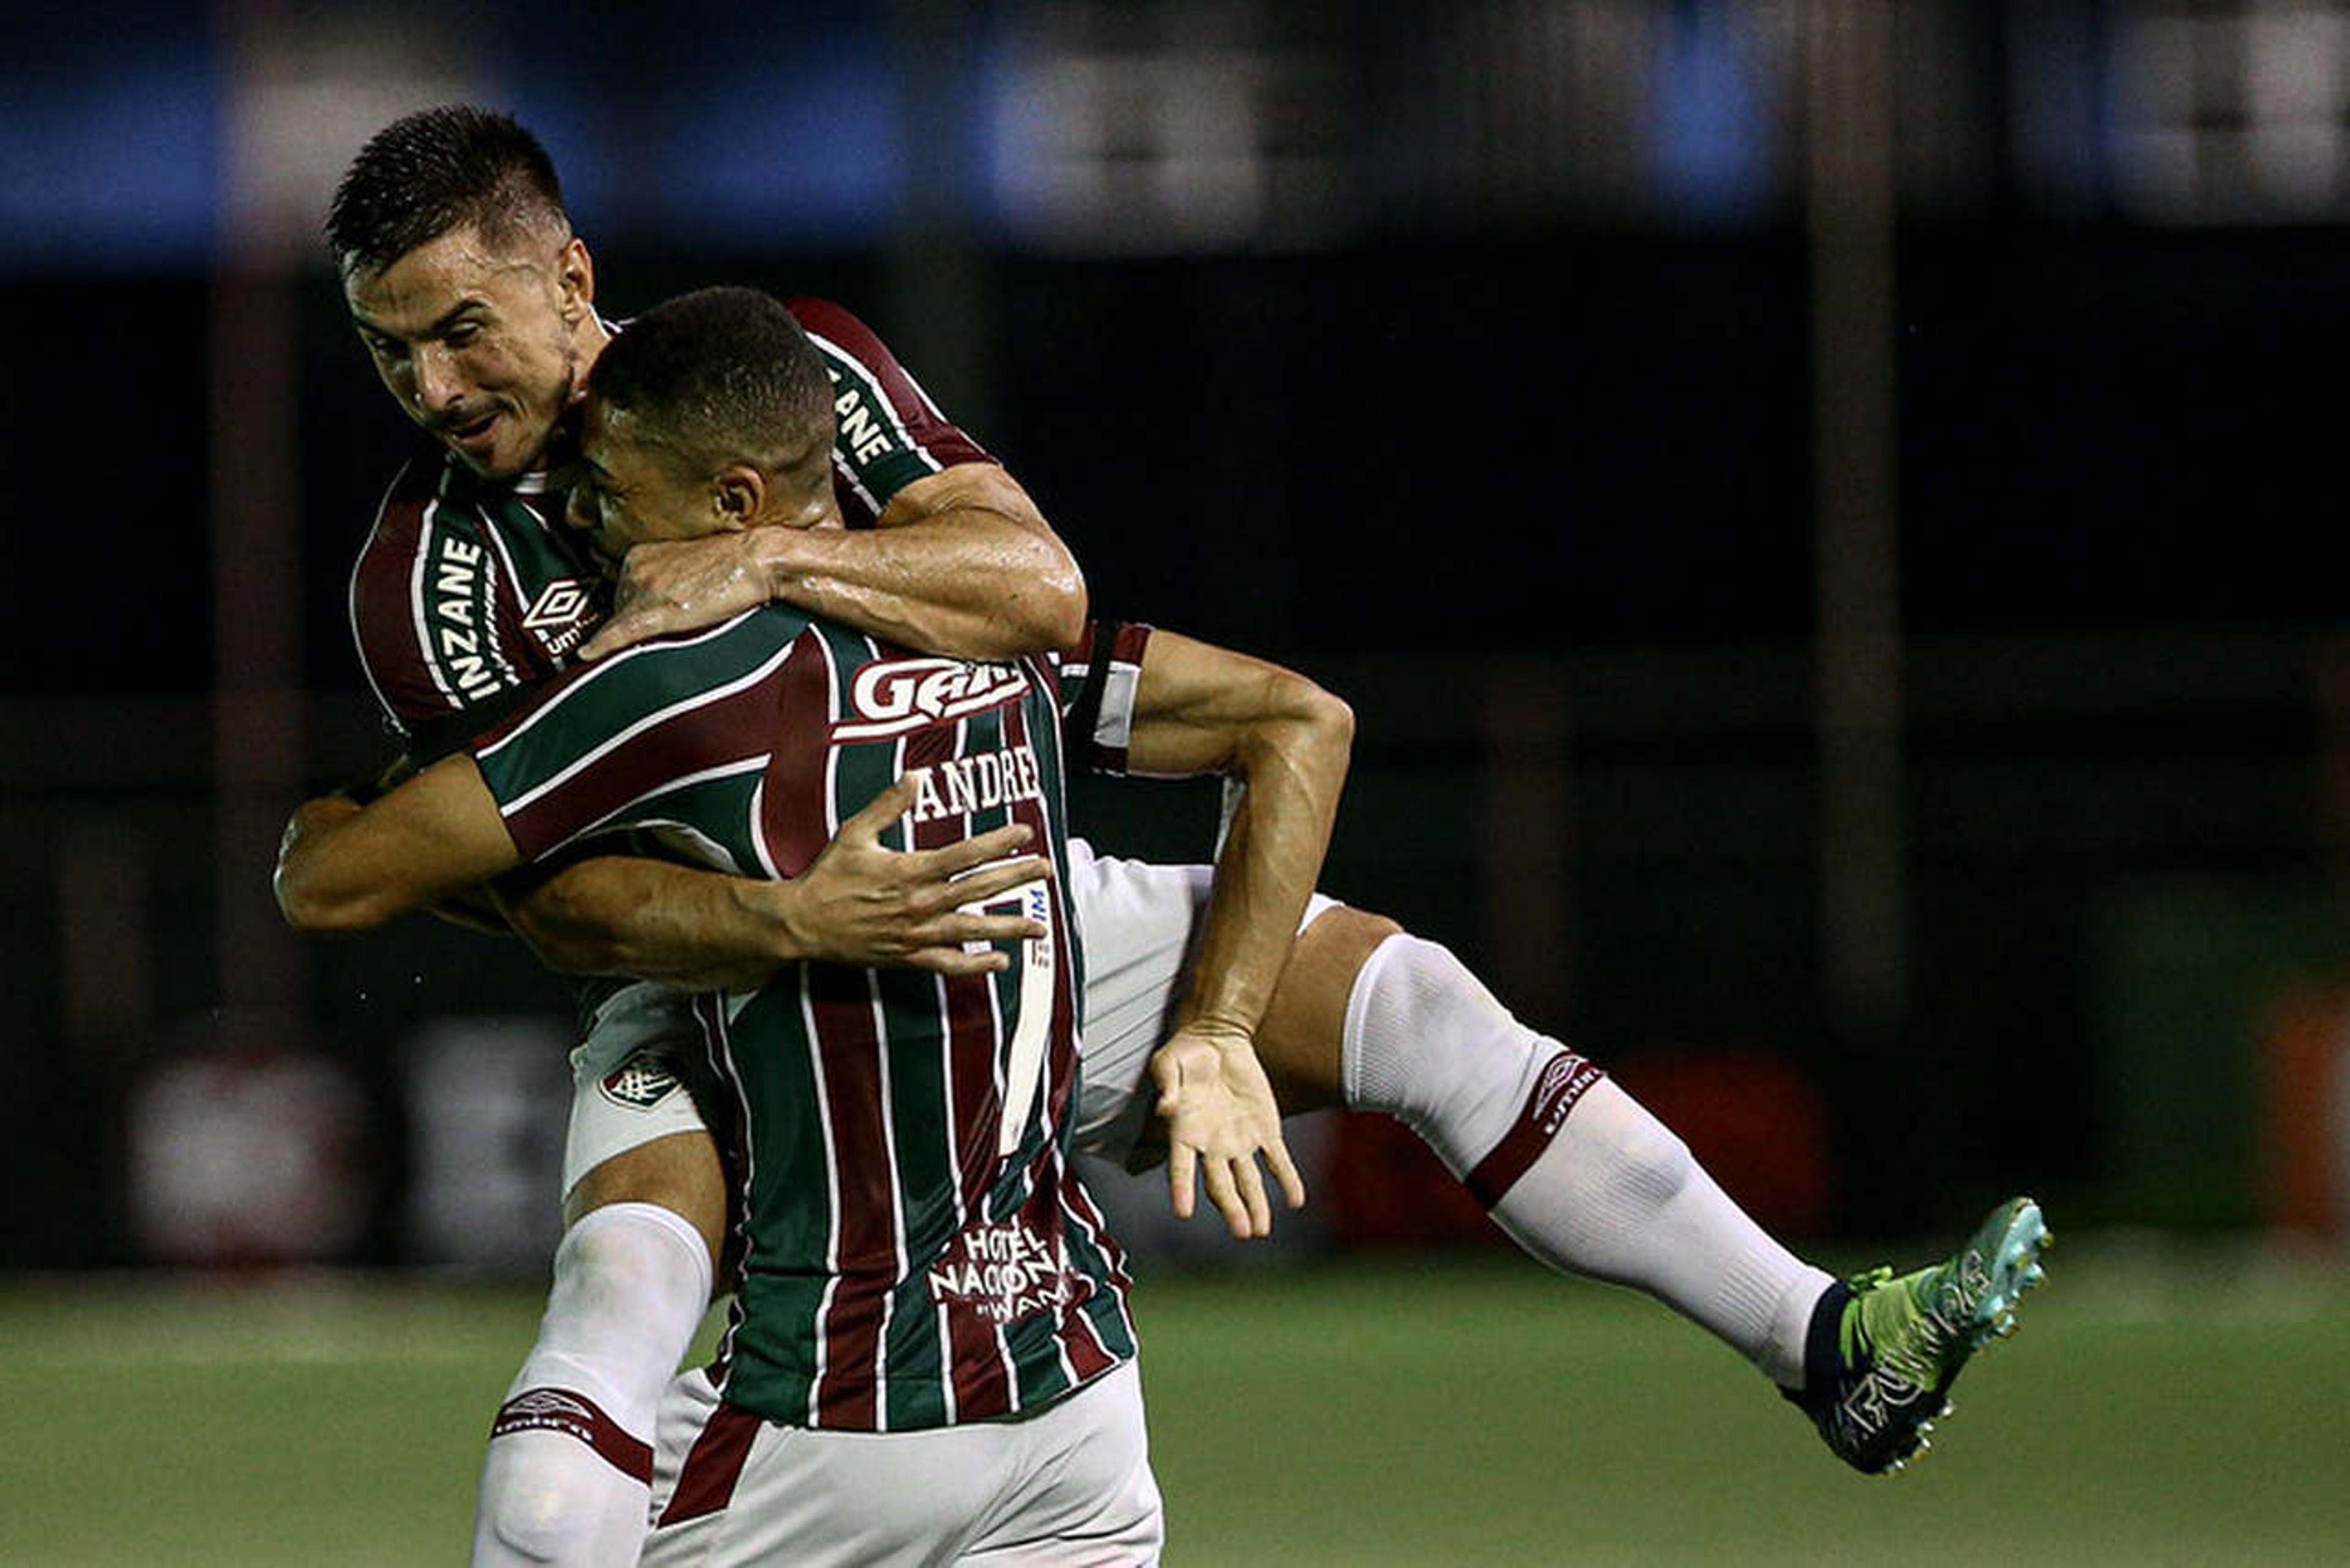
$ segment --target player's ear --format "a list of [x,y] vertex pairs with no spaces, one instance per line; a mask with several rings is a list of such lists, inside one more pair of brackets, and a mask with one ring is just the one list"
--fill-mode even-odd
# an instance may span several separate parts
[[594,293],[594,270],[592,259],[583,241],[575,235],[568,240],[557,258],[558,292],[563,318],[567,324],[576,324],[581,316],[592,307]]
[[712,487],[712,504],[721,529],[738,530],[747,527],[758,514],[764,497],[764,482],[755,467],[739,463],[729,465],[713,477]]

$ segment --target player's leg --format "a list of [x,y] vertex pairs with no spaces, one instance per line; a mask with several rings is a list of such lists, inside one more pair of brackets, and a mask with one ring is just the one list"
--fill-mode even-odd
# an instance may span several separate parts
[[1779,1245],[1723,1193],[1676,1135],[1585,1059],[1515,1019],[1453,954],[1379,916],[1341,906],[1326,911],[1300,935],[1258,1038],[1259,1048],[1285,1110],[1333,1105],[1389,1113],[1413,1128],[1525,1251],[1555,1268],[1640,1288],[1716,1334],[1784,1387],[1800,1384],[1810,1314],[1833,1281]]
[[1424,1138],[1523,1249],[1554,1267],[1643,1289],[1741,1351],[1809,1414],[1833,1452],[1866,1473],[1898,1469],[1922,1447],[1967,1359],[1992,1337],[2013,1330],[2018,1297],[2039,1282],[2046,1232],[2037,1206],[2026,1198],[2004,1203],[1949,1261],[1896,1279],[1887,1269],[1841,1282],[1796,1258],[1739,1210],[1669,1128],[1580,1056],[1516,1021],[1451,953],[1380,917],[1337,907],[1301,933],[1258,1040],[1284,1108],[1336,1103],[1397,1115]]
[[[1730,1200],[1670,1131],[1581,1058],[1513,1019],[1451,953],[1381,917],[1317,898],[1294,946],[1256,1042],[1285,1114],[1339,1106],[1395,1115],[1426,1141],[1525,1251],[1553,1267],[1628,1284],[1654,1294],[1727,1341],[1784,1387],[1801,1384],[1809,1314],[1833,1282],[1779,1246]],[[1136,1166],[1153,1158],[1144,1064],[1170,1024],[1212,877],[1208,867],[1164,867],[1094,855],[1073,842],[1069,878],[1087,961],[1078,1147]]]
[[555,1255],[553,1284],[537,1338],[493,1425],[478,1499],[473,1563],[633,1564],[646,1533],[655,1409],[706,1308],[725,1228],[726,1186],[718,1153],[667,1050],[639,1050],[608,1073],[597,1073],[594,1051],[582,1047],[567,1154],[566,1234]]

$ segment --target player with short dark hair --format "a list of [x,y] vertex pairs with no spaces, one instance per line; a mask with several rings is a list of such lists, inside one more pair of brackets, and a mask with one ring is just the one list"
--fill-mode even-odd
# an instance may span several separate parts
[[[536,139],[503,115],[437,109],[388,125],[356,158],[338,198],[333,239],[353,323],[386,389],[432,440],[395,477],[351,576],[351,617],[363,670],[411,759],[426,763],[464,743],[535,686],[567,668],[608,602],[599,566],[561,521],[565,491],[553,476],[582,379],[613,331],[595,311],[593,259],[571,230]],[[474,1545],[478,1563],[631,1560],[642,1532],[653,1404],[701,1317],[724,1241],[726,1176],[694,1099],[702,1056],[679,988],[591,980],[564,1160],[565,1233],[539,1336],[493,1428]],[[833,379],[840,516],[887,535],[807,528],[775,553],[816,607],[923,649],[975,658],[1061,646],[1083,625],[1084,592],[1073,562],[1015,483],[932,410],[862,323],[827,301],[797,305]],[[788,882],[726,883],[676,865],[604,852],[514,876],[492,891],[496,915],[572,972],[706,986],[803,958],[916,966],[950,976],[1001,967],[993,942],[1034,929],[1026,918],[976,906],[1035,872],[1018,826],[932,852],[886,850],[871,823],[852,820],[804,875]],[[714,924],[713,897],[756,917],[754,947],[731,956],[675,940]],[[509,211],[521,189],[527,222]]]
[[[556,388],[566,343],[591,360],[611,332],[583,306],[594,286],[584,246],[491,254],[463,230],[440,235],[379,269],[346,272],[346,297],[388,387],[454,460],[403,479],[355,578],[355,619],[380,693],[414,725],[479,721],[532,680],[576,657],[733,614],[773,595],[925,651],[990,657],[1066,643],[1083,609],[1075,563],[1014,482],[940,413],[879,343],[835,306],[794,301],[836,380],[834,469],[843,518],[869,529],[748,530],[632,550],[617,611],[588,637],[601,603],[569,604],[535,563],[553,499],[545,471],[561,403],[520,388],[515,355],[484,352],[511,317],[536,315],[539,389]],[[1277,988],[1252,1028],[1206,1017],[1238,1085],[1263,1057],[1290,1111],[1333,1104],[1388,1113],[1412,1126],[1527,1251],[1555,1267],[1644,1289],[1724,1340],[1804,1404],[1840,1456],[1865,1469],[1884,1469],[1915,1450],[1942,1387],[2012,1302],[2012,1291],[1973,1292],[1957,1319],[1916,1305],[1941,1281],[1988,1257],[2009,1285],[2031,1270],[2039,1219],[2027,1204],[2004,1207],[1960,1255],[1892,1289],[1835,1282],[1756,1228],[1664,1127],[1580,1055],[1513,1018],[1451,952],[1376,915],[1320,900],[1310,907]],[[801,884],[764,884],[604,857],[567,869],[506,910],[543,959],[560,969],[699,983],[762,973],[808,950],[809,912],[864,909],[866,900],[823,897],[825,861]],[[1069,876],[1089,955],[1080,1142],[1118,1159],[1144,1138],[1164,1064],[1154,1053],[1184,1000],[1190,955],[1215,881],[1207,869],[1097,858],[1075,843]],[[683,1095],[665,1100],[674,1135],[597,1143],[577,1134],[612,1122],[581,1070],[566,1210],[577,1221],[620,1189],[587,1154],[632,1170],[657,1151],[695,1147],[701,1177],[676,1185],[677,1212],[707,1214],[717,1189],[715,1161]],[[1169,1169],[1179,1212],[1189,1212],[1194,1158],[1235,1232],[1262,1231],[1270,1216],[1253,1156],[1279,1147],[1243,1094],[1215,1151],[1174,1146]],[[657,1051],[675,1032],[657,988],[638,986],[602,1012],[580,1058],[593,1067],[631,1043]],[[557,1342],[594,1337],[610,1377],[634,1344],[633,1378],[665,1354],[663,1334],[587,1334],[584,1318],[552,1310],[533,1365],[564,1377],[575,1359]],[[871,944],[872,961],[952,962],[936,922],[907,921]],[[906,875],[847,827],[833,855],[863,876]],[[1852,1401],[1879,1412],[1860,1441],[1825,1414]],[[500,289],[525,274],[538,291],[502,317]],[[591,1252],[558,1252],[557,1298]],[[449,652],[452,616],[472,639],[469,665]],[[1877,1355],[1914,1386],[1888,1400]],[[932,887],[907,894],[907,909],[936,909]],[[536,430],[539,445],[507,441],[509,423]]]
[[452,105],[427,109],[396,122],[370,140],[341,181],[333,198],[325,229],[339,271],[379,271],[432,239],[459,229],[473,229],[494,250],[509,247],[525,229],[563,241],[571,237],[559,178],[542,144],[511,117],[469,106]]
[[[1083,956],[1060,878],[1048,876],[1013,892],[1041,934],[1008,943],[1006,969],[945,977],[815,963],[786,965],[756,989],[702,994],[691,1011],[717,1071],[712,1107],[733,1125],[740,1275],[719,1366],[686,1381],[663,1425],[649,1563],[944,1559],[972,1553],[1155,1561],[1159,1536],[1118,1253],[1071,1170]],[[281,900],[298,925],[367,925],[598,835],[656,832],[700,863],[771,879],[803,875],[846,818],[879,817],[909,850],[933,850],[1021,822],[1056,865],[1066,857],[1056,660],[970,663],[922,656],[781,605],[558,677],[504,722],[365,809],[338,796],[308,804],[290,828],[278,877]],[[615,555],[639,542],[758,527],[837,524],[828,484],[804,452],[830,440],[816,357],[780,306],[749,290],[706,290],[650,311],[604,353],[590,379],[570,516]],[[1241,982],[1268,994],[1327,840],[1350,728],[1342,707],[1280,670],[1135,627],[1107,635],[1135,679],[1088,664],[1071,746],[1118,769],[1233,763],[1259,803],[1230,868],[1272,913],[1235,955]],[[1220,959],[1199,986],[1211,996],[1226,981]]]

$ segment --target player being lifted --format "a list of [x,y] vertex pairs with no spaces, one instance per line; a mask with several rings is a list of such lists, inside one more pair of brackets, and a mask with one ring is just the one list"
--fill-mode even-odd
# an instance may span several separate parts
[[[2039,1216],[2022,1200],[2003,1206],[1947,1264],[1895,1281],[1834,1282],[1753,1227],[1668,1129],[1573,1053],[1512,1017],[1448,951],[1364,910],[1315,906],[1254,1041],[1288,1113],[1335,1103],[1396,1115],[1428,1141],[1526,1251],[1555,1267],[1642,1288],[1723,1339],[1802,1402],[1837,1454],[1864,1469],[1885,1469],[1915,1450],[1946,1386],[2034,1270]],[[594,275],[543,149],[504,117],[452,108],[409,117],[380,132],[347,173],[329,227],[353,317],[389,390],[444,450],[397,483],[354,579],[355,626],[380,694],[416,733],[446,714],[474,723],[515,689],[566,660],[598,607],[553,590],[584,566],[557,566],[549,458],[576,377],[610,336],[593,308]],[[845,517],[876,519],[870,530],[764,530],[671,549],[647,574],[670,602],[622,612],[635,635],[730,612],[770,594],[928,651],[992,657],[1065,640],[1083,612],[1075,566],[1016,484],[938,414],[880,345],[834,306],[795,303],[829,361],[843,421],[836,471]],[[937,863],[883,853],[852,823],[800,884],[749,884],[685,868],[604,856],[505,893],[513,925],[556,968],[701,983],[738,980],[804,956],[945,965],[968,932],[948,928]],[[684,1094],[624,1123],[596,1092],[603,1069],[669,1035],[665,1013],[635,987],[603,1011],[582,1052],[567,1177],[567,1232],[540,1343],[515,1387],[658,1389],[699,1310],[674,1281],[681,1230],[716,1245],[723,1183]],[[1180,990],[1208,871],[1101,860],[1073,846],[1069,886],[1089,954],[1080,1137],[1116,1158],[1133,1145],[1151,1109],[1140,1088]],[[629,1478],[587,1444],[503,1426],[485,1472],[483,1540],[528,1539],[542,1520],[593,1517],[581,1490],[624,1496]],[[1240,1112],[1204,1164],[1220,1210],[1256,1231],[1269,1214],[1250,1150],[1277,1146]],[[451,540],[480,584],[432,603],[420,586]],[[434,627],[445,610],[502,658],[458,670]],[[1239,1075],[1248,1042],[1227,1040]]]
[[[730,1128],[740,1264],[719,1366],[687,1381],[663,1423],[648,1563],[942,1561],[974,1553],[1124,1563],[1155,1561],[1159,1536],[1118,1254],[1070,1168],[1082,963],[1057,876],[1008,890],[1034,933],[998,944],[1001,969],[948,976],[796,962],[755,987],[700,995],[691,1015],[717,1076],[709,1105]],[[695,861],[772,879],[804,873],[843,820],[865,815],[903,850],[933,851],[1018,823],[1057,867],[1066,852],[1057,659],[972,662],[920,655],[790,607],[764,604],[703,633],[653,643],[539,687],[522,711],[365,809],[334,797],[308,805],[289,830],[278,886],[297,923],[371,924],[596,836],[643,830]],[[590,376],[570,515],[615,557],[640,540],[740,529],[838,525],[829,477],[834,399],[822,359],[781,305],[749,289],[711,289],[656,307],[600,357]],[[1234,764],[1257,807],[1232,840],[1194,995],[1201,1014],[1245,1033],[1260,1018],[1320,865],[1345,769],[1349,720],[1335,699],[1285,700],[1243,718],[1233,697],[1295,683],[1256,662],[1135,628],[1105,629],[1134,679],[1091,663],[1068,753],[1170,772]]]

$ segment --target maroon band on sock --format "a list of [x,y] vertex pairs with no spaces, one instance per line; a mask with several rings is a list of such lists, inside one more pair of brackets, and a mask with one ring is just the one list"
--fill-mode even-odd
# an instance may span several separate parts
[[1463,1179],[1464,1187],[1486,1208],[1491,1209],[1536,1160],[1552,1141],[1573,1106],[1605,1074],[1575,1053],[1563,1050],[1545,1065],[1515,1123],[1497,1145]]
[[535,1387],[515,1397],[500,1408],[493,1423],[491,1440],[515,1431],[542,1430],[562,1433],[584,1442],[617,1469],[639,1482],[650,1484],[652,1473],[652,1449],[629,1433],[584,1395],[556,1387]]
[[657,1527],[666,1527],[717,1511],[728,1505],[753,1441],[763,1423],[762,1418],[730,1403],[721,1402],[712,1414],[681,1469],[678,1482],[670,1501],[657,1522]]

